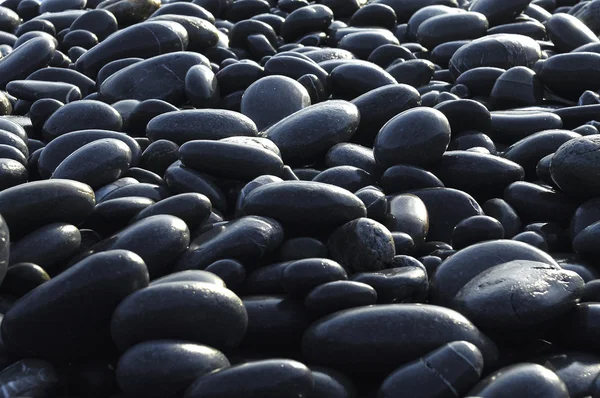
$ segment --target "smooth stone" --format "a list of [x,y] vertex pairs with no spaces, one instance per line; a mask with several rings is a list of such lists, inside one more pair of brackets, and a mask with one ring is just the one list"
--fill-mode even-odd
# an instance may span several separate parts
[[281,36],[288,42],[292,40],[301,38],[304,35],[311,32],[325,31],[333,20],[334,16],[333,11],[327,6],[319,4],[316,4],[300,8],[292,12],[286,17],[284,22],[281,27]]
[[76,101],[81,99],[82,95],[78,87],[70,84],[59,82],[44,82],[32,80],[13,80],[7,84],[6,89],[8,93],[20,99],[34,102],[35,101],[42,98],[50,98],[58,100],[64,103]]
[[[105,328],[118,303],[131,293],[148,285],[148,276],[147,269],[142,259],[134,253],[122,250],[117,250],[90,256],[39,287],[21,299],[6,313],[2,322],[2,339],[10,349],[23,355],[49,359],[55,361],[65,361],[77,358],[84,358],[92,352],[100,348],[94,345],[104,342]],[[34,328],[29,327],[33,318],[42,327]],[[53,344],[46,344],[46,338],[52,338]],[[90,305],[94,307],[94,311],[89,311]],[[73,306],[76,301],[79,305]],[[93,340],[96,344],[90,345]]]
[[24,156],[29,156],[29,151],[27,146],[26,141],[22,140],[19,136],[8,131],[0,129],[0,143],[14,147],[20,151]]
[[387,68],[399,58],[407,60],[416,59],[415,55],[410,51],[404,47],[399,45],[389,44],[387,45],[382,45],[372,52],[368,59],[368,61],[380,66],[383,68]]
[[326,283],[342,280],[347,280],[347,273],[341,265],[334,261],[324,258],[307,258],[292,262],[282,271],[282,285],[284,289],[288,294],[301,297],[305,296],[313,289]]
[[353,14],[349,22],[349,26],[365,26],[363,27],[378,26],[390,30],[394,29],[397,23],[397,20],[395,12],[390,6],[383,4],[368,4],[357,11]]
[[287,261],[285,262],[278,262],[263,266],[256,269],[249,273],[241,288],[245,295],[286,295],[281,282],[283,270],[292,262]]
[[391,232],[400,232],[408,234],[417,245],[424,243],[429,231],[429,214],[425,203],[417,196],[410,194],[402,194],[391,197],[388,201],[387,217],[384,224]]
[[87,129],[100,129],[116,131],[120,131],[123,123],[121,116],[114,108],[102,102],[90,100],[82,100],[65,105],[51,115],[44,124],[42,133],[46,139],[51,140],[70,132]]
[[315,382],[314,389],[311,396],[309,397],[314,398],[325,396],[333,398],[356,398],[357,395],[356,388],[351,380],[346,376],[339,372],[329,368],[319,367],[311,367],[312,374]]
[[190,68],[185,78],[185,95],[196,108],[215,108],[220,99],[220,92],[217,78],[210,68],[204,65],[197,65]]
[[355,219],[366,216],[366,209],[363,203],[356,196],[344,189],[334,186],[317,182],[295,181],[285,181],[277,183],[265,185],[257,188],[248,195],[244,201],[243,210],[246,214],[251,214],[275,219],[287,226],[303,228],[313,230],[334,229]]
[[103,201],[95,206],[93,213],[88,217],[83,226],[96,232],[103,237],[107,237],[127,227],[129,220],[136,216],[139,212],[155,203],[153,200],[143,197],[129,196]]
[[218,260],[211,264],[206,269],[206,271],[214,274],[224,281],[227,287],[235,292],[237,292],[246,279],[247,272],[243,265],[238,261],[230,259],[221,259],[223,260]]
[[110,138],[106,138],[91,142],[83,146],[72,153],[60,163],[52,173],[51,179],[65,179],[77,181],[84,183],[95,189],[115,181],[129,168],[132,158],[132,154],[129,146],[122,141]]
[[506,144],[511,145],[529,136],[542,131],[548,130],[563,129],[563,123],[561,117],[553,113],[535,110],[529,111],[525,110],[523,111],[502,111],[492,112],[492,129],[487,133],[496,144]]
[[510,0],[500,4],[490,0],[478,0],[470,4],[469,9],[470,11],[483,13],[489,21],[491,26],[497,25],[510,22],[527,8],[529,1],[525,0]]
[[242,209],[247,195],[255,189],[259,187],[267,184],[280,182],[284,181],[280,177],[267,175],[263,175],[256,178],[249,182],[240,189],[238,195],[236,203],[236,214],[240,216],[243,212]]
[[389,167],[399,164],[406,164],[418,166],[425,165],[439,160],[447,148],[450,141],[450,125],[447,118],[440,111],[423,107],[405,111],[394,117],[385,124],[376,136],[374,146],[374,155],[377,162],[385,167]]
[[0,192],[0,212],[11,230],[11,239],[16,240],[28,233],[48,224],[59,222],[76,225],[84,221],[92,213],[95,203],[94,193],[90,187],[78,182],[67,180],[55,180],[53,181],[37,181],[13,187]]
[[[149,21],[170,21],[178,23],[186,29],[189,42],[187,48],[188,51],[199,52],[203,53],[206,49],[214,46],[219,43],[219,34],[217,29],[211,21],[205,18],[214,19],[214,17],[204,10],[200,10],[204,12],[204,18],[190,15],[180,15],[167,13],[158,16],[154,15]],[[157,12],[161,11],[165,7],[161,7]],[[192,3],[181,3],[183,4],[192,5]]]
[[104,40],[77,60],[75,64],[76,70],[92,78],[96,77],[101,68],[109,62],[128,57],[138,57],[146,59],[162,54],[185,50],[188,43],[188,34],[184,27],[177,23],[166,21],[149,21],[122,29]]
[[[414,360],[447,343],[459,340],[464,340],[472,343],[480,349],[485,360],[492,362],[497,354],[495,345],[468,320],[457,312],[446,308],[431,305],[417,304],[388,304],[341,311],[314,322],[303,336],[302,349],[304,356],[312,363],[363,374],[384,374],[407,362]],[[379,328],[374,329],[373,324],[379,324]]]
[[505,69],[505,70],[515,66],[520,66],[533,67],[534,63],[540,59],[542,55],[540,46],[536,41],[526,36],[511,34],[499,34],[497,35],[485,36],[461,47],[455,52],[450,61],[449,68],[455,78],[468,70],[480,67],[493,67]]
[[225,60],[221,65],[221,69],[216,74],[217,81],[219,85],[219,90],[222,98],[224,101],[225,97],[238,91],[242,91],[246,89],[252,84],[265,76],[265,69],[256,63],[248,60],[239,62],[233,62],[229,65]]
[[204,269],[216,261],[223,259],[238,259],[245,262],[258,260],[268,253],[276,250],[283,240],[283,230],[280,224],[273,220],[261,217],[249,216],[239,218],[231,222],[214,225],[192,241],[187,249],[179,258],[175,266],[176,271],[191,269]]
[[97,252],[120,249],[128,250],[140,256],[146,263],[151,280],[171,272],[174,263],[177,259],[187,248],[190,242],[190,233],[186,224],[179,218],[169,215],[155,215],[138,221],[103,241],[92,247],[91,252]]
[[209,218],[212,208],[210,200],[204,195],[197,193],[184,193],[169,197],[140,211],[131,221],[132,223],[155,215],[171,215],[180,218],[187,224],[190,231],[197,228]]
[[486,132],[490,130],[491,126],[491,115],[487,108],[481,104],[473,100],[465,99],[442,102],[434,107],[445,115],[449,122],[453,136],[471,130],[476,130],[482,132]]
[[416,2],[397,0],[378,0],[375,4],[386,4],[393,8],[397,16],[399,25],[401,23],[408,22],[414,14],[416,14],[419,10],[428,6],[445,6],[454,8],[458,7],[458,3],[456,1],[448,0],[421,0]]
[[[555,268],[551,265],[534,261],[516,260],[494,266],[480,273],[463,286],[451,302],[451,307],[464,315],[480,328],[498,333],[503,330],[520,330],[539,325],[569,312],[579,300],[583,292],[584,280],[574,272]],[[493,309],[489,306],[493,302]]]
[[5,90],[8,83],[14,80],[24,79],[37,70],[48,66],[54,55],[56,48],[55,44],[47,38],[43,37],[39,37],[28,41],[17,48],[8,55],[0,59],[0,74],[2,77],[0,80],[0,89]]
[[[188,398],[214,398],[226,396],[236,396],[242,394],[248,398],[291,398],[308,396],[314,389],[314,381],[311,371],[304,365],[297,361],[282,359],[271,359],[269,360],[253,361],[234,366],[200,377],[188,388],[183,397]],[[272,380],[279,381],[274,384]]]
[[180,339],[221,349],[230,349],[236,347],[241,341],[247,326],[248,318],[242,302],[233,292],[225,288],[202,282],[171,282],[148,287],[130,295],[118,305],[112,317],[111,330],[113,341],[122,351],[140,342],[159,339]]
[[248,36],[255,34],[261,34],[265,36],[271,45],[276,45],[277,37],[275,32],[271,26],[261,21],[249,19],[237,22],[229,31],[229,46],[244,50],[248,50],[248,42],[247,40]]
[[360,115],[360,120],[358,128],[354,138],[355,141],[371,146],[379,130],[391,119],[395,116],[409,109],[421,105],[421,97],[415,88],[405,84],[393,84],[377,88],[366,93],[352,100],[352,103],[358,108]]
[[26,167],[21,163],[15,160],[11,159],[0,159],[0,190],[3,190],[26,183],[28,180],[28,172]]
[[255,122],[258,129],[261,131],[268,128],[288,116],[311,105],[310,96],[304,87],[296,81],[286,76],[266,76],[251,84],[245,91],[242,97],[241,108],[241,112]]
[[599,152],[600,138],[593,135],[591,136],[578,137],[566,142],[557,149],[552,158],[550,169],[552,179],[563,192],[577,196],[588,198],[599,195],[600,190],[600,186],[593,177],[599,172],[596,168],[596,157]]
[[444,261],[432,276],[430,283],[431,303],[450,304],[461,289],[478,275],[487,270],[497,265],[517,260],[540,262],[560,270],[555,260],[546,253],[528,244],[509,240],[494,240],[496,241],[483,242],[470,246],[458,252]]
[[503,368],[493,373],[481,381],[467,394],[474,397],[487,398],[492,398],[504,396],[518,396],[524,394],[531,397],[564,398],[568,398],[569,394],[566,386],[554,372],[540,365],[529,363],[522,363]]
[[523,168],[515,162],[492,155],[463,151],[446,151],[439,161],[430,170],[443,182],[446,187],[457,189],[467,193],[480,200],[486,200],[497,197],[501,197],[506,187],[514,182],[523,180],[525,174]]
[[191,16],[204,19],[212,24],[215,24],[215,19],[209,10],[202,6],[194,3],[187,3],[172,3],[164,4],[157,10],[152,14],[151,18],[161,15],[174,15]]
[[579,47],[587,44],[600,42],[596,34],[581,21],[577,18],[571,15],[564,13],[560,13],[552,16],[546,23],[546,27],[549,38],[554,44],[558,51],[563,52],[569,52]]
[[[133,139],[125,134],[113,131],[103,130],[81,130],[62,135],[51,141],[43,150],[38,163],[38,168],[42,177],[49,178],[59,165],[69,156],[86,145],[99,140],[110,139],[114,139],[122,141],[128,146],[131,153],[131,165],[138,165],[141,155],[141,151],[137,142]],[[97,160],[102,162],[102,159]]]
[[227,207],[227,199],[224,192],[213,182],[213,177],[195,171],[180,164],[175,163],[175,165],[168,168],[164,175],[164,180],[170,193],[174,194],[189,193],[199,193],[208,197],[214,209],[221,211],[225,211]]
[[600,220],[600,199],[594,198],[581,204],[577,209],[571,220],[569,228],[569,232],[571,239],[575,238],[579,233],[589,226]]
[[1,293],[6,293],[18,298],[23,296],[42,284],[51,279],[44,269],[37,265],[32,263],[17,263],[8,268],[0,290]]
[[243,302],[248,314],[248,327],[241,346],[246,349],[276,352],[280,355],[287,351],[296,349],[299,345],[304,331],[308,328],[311,320],[301,301],[296,298],[282,295],[253,295],[243,297]]
[[378,271],[359,273],[352,276],[352,281],[364,283],[374,288],[377,293],[377,304],[410,303],[424,302],[426,300],[428,291],[428,278],[427,273],[424,268],[406,266],[404,267],[394,268]]
[[101,9],[93,9],[80,16],[71,24],[70,29],[73,30],[84,29],[96,35],[100,42],[105,40],[110,35],[118,30],[118,22],[114,15],[109,11]]
[[360,119],[360,115],[357,107],[351,103],[339,100],[333,100],[309,106],[283,119],[270,127],[264,132],[265,136],[274,142],[281,151],[282,157],[285,163],[293,166],[306,164],[324,154],[337,143],[344,142],[350,139],[358,127]]
[[476,67],[464,72],[456,79],[456,83],[467,86],[472,95],[489,96],[497,80],[505,71],[505,69],[493,67]]
[[24,359],[13,363],[3,369],[0,373],[0,384],[7,386],[7,391],[3,392],[2,397],[23,396],[46,396],[56,389],[59,383],[59,375],[57,369],[49,362],[39,359]]
[[355,192],[367,186],[369,186],[375,183],[375,179],[367,172],[357,167],[351,166],[335,166],[325,170],[312,179],[312,181],[337,186],[347,190],[351,192]]
[[98,9],[104,9],[114,14],[119,23],[126,26],[130,24],[141,22],[146,19],[161,6],[161,2],[158,0],[137,0],[133,1],[119,0],[106,0],[99,3],[96,7]]
[[95,79],[96,81],[95,87],[100,87],[104,81],[114,74],[123,69],[129,66],[137,63],[143,61],[143,58],[131,57],[129,58],[123,58],[119,59],[109,62],[100,68]]
[[[450,242],[454,227],[462,220],[469,217],[484,214],[480,206],[469,194],[452,188],[427,188],[407,192],[420,198],[425,205],[429,218],[429,230],[427,236],[427,241],[435,241]],[[446,210],[450,207],[454,210],[450,215]],[[415,242],[419,241],[415,238]]]
[[[544,85],[553,92],[561,96],[576,101],[587,90],[591,90],[595,91],[600,89],[600,81],[597,76],[598,68],[597,66],[600,59],[600,54],[588,52],[573,52],[565,54],[558,54],[542,61],[538,68],[536,64],[536,71]],[[573,65],[578,65],[575,70]]]
[[552,154],[557,150],[566,142],[582,136],[574,132],[566,130],[546,130],[534,134],[519,141],[511,146],[503,153],[503,157],[521,165],[525,171],[527,181],[532,181],[536,179],[536,167],[540,160],[546,156]]
[[196,378],[220,369],[227,368],[230,364],[226,356],[216,349],[206,346],[179,340],[159,340],[140,343],[127,350],[120,358],[116,368],[116,376],[120,387],[125,393],[133,395],[143,395],[149,397],[175,397],[189,387]]
[[456,341],[444,345],[421,358],[398,368],[385,379],[379,389],[378,398],[395,398],[398,391],[410,391],[411,396],[415,398],[425,398],[433,396],[439,397],[464,396],[479,380],[484,368],[484,360],[480,351],[474,344],[464,341]]
[[67,10],[59,12],[45,13],[36,17],[32,20],[46,20],[53,24],[56,28],[56,32],[59,32],[70,27],[72,23],[87,12],[87,10]]
[[241,143],[207,140],[195,140],[184,144],[179,149],[179,157],[184,165],[198,171],[219,177],[245,181],[253,179],[262,175],[281,175],[284,165],[282,159],[275,153],[258,145],[245,145]]
[[[135,99],[141,101],[149,99],[159,99],[176,105],[182,105],[186,102],[185,91],[185,76],[192,66],[203,64],[206,66],[210,65],[207,58],[200,54],[186,51],[159,55],[129,66],[117,72],[106,79],[99,88],[99,92],[103,99],[112,102],[128,99]],[[156,82],[152,85],[140,84],[147,80]],[[166,69],[169,73],[165,74]]]
[[575,252],[581,255],[588,256],[593,255],[599,251],[594,243],[600,233],[600,222],[596,222],[591,224],[579,232],[574,238],[572,242],[573,248]]
[[216,275],[212,274],[211,272],[200,270],[187,270],[169,274],[155,280],[150,283],[150,286],[164,283],[181,282],[200,282],[212,284],[222,287],[227,287],[224,281]]
[[520,233],[511,238],[513,240],[523,242],[533,246],[543,251],[548,252],[549,250],[549,246],[544,236],[540,233],[532,231],[526,231],[521,233]]
[[10,256],[10,265],[27,262],[36,264],[51,274],[55,274],[57,270],[56,266],[61,266],[67,260],[79,249],[81,241],[80,231],[73,225],[62,223],[52,223],[38,229],[20,239],[12,246]]
[[350,143],[339,143],[332,147],[326,155],[325,160],[326,166],[330,168],[338,166],[353,166],[363,170],[376,178],[380,176],[383,172],[383,168],[375,162],[372,149],[364,146]]
[[526,182],[515,182],[508,186],[504,193],[504,198],[516,211],[524,222],[555,222],[563,226],[567,226],[571,219],[577,208],[577,203],[562,192],[543,186]]
[[337,98],[352,100],[370,91],[381,87],[398,83],[392,75],[377,65],[371,64],[361,64],[347,63],[334,68],[330,75],[330,79],[333,95]]
[[464,248],[480,242],[502,239],[504,238],[504,229],[501,223],[494,218],[485,215],[480,215],[467,218],[458,223],[454,229],[452,235],[452,248],[456,250],[460,250]]
[[594,380],[600,372],[600,359],[595,355],[578,352],[567,351],[569,352],[545,355],[535,361],[555,372],[565,384],[571,396],[587,396],[592,394]]
[[352,308],[374,305],[377,301],[378,297],[377,292],[374,288],[367,284],[355,281],[344,281],[342,280],[321,284],[308,293],[305,299],[304,304],[305,308],[312,314],[319,317]]
[[376,221],[383,223],[385,220],[387,213],[388,201],[384,193],[379,189],[373,186],[368,186],[355,192],[355,194],[363,203],[367,209],[367,217]]
[[167,168],[175,162],[179,160],[179,146],[171,141],[160,139],[149,144],[142,154],[139,166],[144,169],[151,171],[159,175],[163,175]]
[[99,189],[95,191],[95,196],[98,203],[102,202],[102,201],[106,195],[110,194],[120,188],[130,185],[139,184],[139,181],[134,178],[128,177],[123,177],[118,180]]
[[4,144],[0,144],[0,158],[5,159],[10,159],[14,160],[18,162],[24,166],[27,166],[27,159],[23,153],[16,148],[12,146]]
[[[128,129],[127,133],[134,136],[145,137],[146,135],[146,129],[149,122],[156,116],[169,112],[177,111],[179,109],[162,100],[151,99],[149,100],[141,101],[132,111],[128,120]],[[192,67],[192,69],[198,67],[206,67],[203,65],[200,66]]]
[[416,35],[418,42],[427,48],[431,49],[443,43],[460,40],[471,40],[480,38],[486,35],[489,24],[485,15],[479,12],[466,12],[462,13],[450,13],[438,15],[427,19],[420,24],[417,30]]
[[[58,68],[51,67],[47,68],[43,68],[36,71],[27,77],[27,81],[31,80],[49,82],[47,83],[60,82],[73,85],[79,88],[82,97],[84,97],[96,91],[96,85],[94,81],[88,77],[74,70],[63,68]],[[66,101],[60,100],[64,102]]]
[[258,136],[258,132],[255,123],[248,117],[239,113],[231,111],[218,109],[200,109],[196,110],[188,110],[180,112],[168,112],[155,117],[148,124],[146,133],[152,142],[161,139],[166,139],[180,145],[193,140],[218,140],[224,138],[236,136],[245,136],[254,137]]

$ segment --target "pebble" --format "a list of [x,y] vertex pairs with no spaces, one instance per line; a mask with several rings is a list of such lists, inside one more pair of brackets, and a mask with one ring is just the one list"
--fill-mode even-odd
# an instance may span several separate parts
[[[174,397],[185,390],[199,377],[230,366],[229,361],[225,355],[216,349],[207,346],[179,340],[155,340],[137,344],[129,349],[120,357],[116,370],[116,376],[120,387],[125,393],[133,395],[144,395],[150,397]],[[165,365],[168,369],[165,373]]]
[[157,284],[144,288],[122,300],[113,313],[111,323],[111,334],[116,345],[122,350],[143,342],[165,339],[179,339],[200,344],[204,344],[217,349],[231,349],[239,345],[247,326],[248,316],[240,298],[228,289],[204,282],[183,281]]
[[[148,271],[142,259],[134,253],[123,250],[115,250],[88,257],[49,281],[44,283],[19,301],[4,315],[1,332],[3,341],[10,350],[21,355],[62,362],[85,357],[104,346],[105,334],[105,327],[117,305],[129,294],[148,285]],[[88,344],[90,340],[102,343],[99,347]],[[40,328],[29,327],[33,319]],[[52,338],[53,344],[46,344],[46,338]],[[94,305],[95,311],[89,311],[89,305]],[[77,306],[71,305],[74,301],[79,302]],[[114,277],[116,272],[120,277]]]
[[[485,360],[493,361],[497,354],[495,345],[463,316],[453,310],[436,306],[421,304],[385,304],[342,311],[316,321],[305,332],[302,341],[302,350],[306,358],[313,363],[347,371],[375,374],[393,370],[402,364],[414,360],[447,343],[459,340],[465,340],[474,344],[482,351]],[[382,326],[376,329],[372,328],[373,323]]]
[[[551,265],[534,261],[516,260],[494,266],[484,271],[465,284],[453,299],[451,306],[464,315],[480,328],[498,333],[503,330],[520,330],[541,324],[546,321],[557,318],[566,313],[574,307],[583,293],[584,280],[573,272],[555,268]],[[493,310],[482,310],[491,308],[489,303],[493,303]]]
[[412,397],[453,396],[464,394],[477,383],[483,371],[484,363],[480,350],[474,345],[466,341],[456,341],[444,345],[418,360],[402,366],[389,375],[383,382],[379,390],[378,396],[382,398],[390,398],[396,396],[397,391],[409,391]]
[[[249,398],[292,398],[309,396],[314,387],[314,379],[311,371],[303,364],[293,360],[271,359],[272,360],[251,361],[244,364],[234,366],[197,378],[184,394],[184,398],[215,398],[221,396],[229,396],[242,393]],[[278,383],[271,383],[276,379]],[[244,383],[242,387],[237,383]]]

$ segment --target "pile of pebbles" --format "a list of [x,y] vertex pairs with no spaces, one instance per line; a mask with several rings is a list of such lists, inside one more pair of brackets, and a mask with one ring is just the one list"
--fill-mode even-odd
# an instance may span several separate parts
[[0,398],[455,398],[600,398],[600,83],[600,0],[315,0],[192,0],[6,0],[0,4],[0,390]]

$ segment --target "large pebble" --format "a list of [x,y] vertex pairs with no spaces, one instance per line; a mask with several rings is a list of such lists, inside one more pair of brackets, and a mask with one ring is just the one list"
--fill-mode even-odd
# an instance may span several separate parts
[[455,52],[450,61],[450,70],[455,78],[468,70],[480,67],[493,67],[507,69],[516,66],[521,66],[532,67],[542,56],[540,45],[534,40],[525,36],[513,34],[499,34],[482,37],[464,46]]
[[[249,398],[295,398],[308,397],[314,387],[314,380],[311,371],[304,365],[297,361],[281,359],[272,359],[270,360],[254,361],[245,363],[218,371],[198,378],[185,392],[184,398],[214,398],[232,396],[243,396]],[[277,383],[272,382],[277,379]]]
[[256,261],[266,254],[275,250],[283,240],[283,229],[279,223],[271,219],[261,217],[250,216],[237,219],[228,223],[216,224],[193,240],[177,262],[174,270],[199,269],[204,269],[216,261],[227,258],[239,259],[243,261]]
[[357,130],[360,120],[360,115],[357,107],[351,103],[339,100],[333,100],[307,107],[287,117],[268,128],[265,132],[266,137],[273,141],[281,151],[282,157],[286,164],[293,165],[303,165],[309,163],[323,155],[337,143],[348,141]]
[[42,226],[56,222],[61,222],[78,225],[86,219],[92,212],[95,205],[95,198],[93,190],[87,185],[78,182],[67,180],[53,180],[51,181],[36,181],[10,188],[0,192],[0,211],[10,230],[11,239],[16,240],[28,233]]
[[[55,361],[65,361],[77,358],[85,358],[89,353],[102,348],[111,316],[120,301],[135,291],[148,285],[148,271],[142,259],[130,251],[116,250],[94,255],[80,262],[51,280],[45,283],[17,302],[5,315],[2,322],[2,339],[11,350],[22,355],[43,358]],[[30,327],[33,321],[39,327]]]
[[156,284],[130,295],[118,305],[112,317],[111,331],[114,342],[122,351],[140,342],[161,339],[179,339],[206,345],[219,349],[231,349],[239,344],[245,332],[248,320],[246,311],[241,300],[232,292],[226,288],[207,283],[206,282],[176,282]]
[[121,30],[94,47],[77,60],[75,69],[94,79],[102,67],[112,61],[128,57],[136,57],[147,58],[166,53],[185,50],[187,46],[188,38],[187,32],[179,23],[162,21],[151,21],[137,25]]
[[[447,343],[459,340],[465,340],[474,344],[481,350],[486,361],[494,361],[497,354],[495,345],[472,324],[469,320],[453,310],[437,306],[418,304],[388,304],[341,311],[317,321],[305,332],[302,343],[303,353],[307,359],[314,363],[352,372],[371,373],[390,371],[407,362],[414,360]],[[372,325],[380,325],[375,329]]]
[[431,278],[431,302],[440,304],[449,305],[459,291],[470,281],[478,275],[494,266],[516,260],[522,260],[540,262],[546,264],[550,267],[559,270],[560,268],[556,262],[551,256],[532,246],[521,242],[506,240],[497,240],[473,245],[458,252],[444,261]]
[[360,199],[344,189],[327,184],[316,182],[294,181],[283,181],[285,182],[264,185],[253,190],[246,198],[243,205],[243,211],[247,214],[269,217],[279,221],[285,225],[315,230],[326,228],[335,228],[355,219],[366,216],[366,208]]
[[452,302],[452,307],[470,319],[475,325],[484,330],[491,330],[498,334],[501,330],[517,330],[539,325],[566,313],[574,307],[583,293],[584,281],[575,272],[558,269],[551,265],[534,261],[516,260],[491,267],[473,278],[458,292]]
[[552,180],[559,186],[562,191],[580,196],[589,197],[600,195],[600,186],[595,176],[600,172],[597,168],[598,163],[597,158],[600,154],[600,137],[592,136],[585,136],[568,141],[559,147],[553,155],[550,168]]
[[482,355],[479,349],[471,343],[464,341],[456,341],[444,345],[418,360],[402,366],[396,370],[385,379],[380,388],[378,398],[391,398],[396,397],[399,390],[415,398],[444,397],[450,397],[464,394],[478,382],[483,370],[484,364]]
[[[141,101],[149,99],[159,99],[177,105],[182,105],[186,102],[185,89],[185,77],[191,67],[203,64],[209,67],[209,60],[201,54],[190,52],[176,52],[157,56],[129,66],[112,75],[103,82],[99,89],[101,97],[111,103],[128,99],[135,99]],[[145,84],[150,81],[154,84]]]
[[49,117],[44,124],[42,131],[45,139],[51,140],[73,131],[89,129],[101,129],[115,131],[121,131],[123,124],[122,116],[111,106],[99,101],[93,100],[83,100],[67,104],[60,108]]
[[447,148],[450,141],[450,125],[443,113],[433,109],[422,107],[408,110],[394,117],[383,126],[377,135],[374,145],[374,155],[377,162],[385,167],[390,167],[398,164],[425,165],[439,160]]
[[37,70],[48,66],[55,54],[56,46],[52,41],[44,37],[39,37],[28,41],[14,50],[7,56],[0,59],[0,88],[4,90],[9,82],[19,79],[24,79]]
[[216,140],[236,136],[247,136],[254,137],[258,136],[257,128],[254,122],[248,117],[233,111],[218,109],[199,109],[180,112],[168,112],[155,117],[148,124],[146,133],[152,142],[161,139],[165,139],[182,146],[186,141],[198,140]]
[[124,392],[131,395],[166,398],[179,396],[189,387],[196,378],[217,370],[229,367],[230,363],[223,353],[210,347],[178,340],[157,340],[140,343],[127,350],[119,359],[116,370],[117,381]]
[[193,169],[219,177],[241,180],[249,180],[264,175],[280,176],[283,171],[283,162],[277,154],[259,145],[249,145],[244,143],[204,140],[195,140],[183,144],[179,149],[179,156],[183,164]]

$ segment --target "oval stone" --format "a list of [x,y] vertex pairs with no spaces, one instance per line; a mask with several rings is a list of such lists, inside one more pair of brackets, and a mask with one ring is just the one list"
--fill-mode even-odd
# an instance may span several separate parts
[[[480,332],[468,319],[451,309],[431,305],[417,304],[388,304],[341,311],[316,321],[304,334],[302,342],[302,351],[306,358],[313,363],[337,369],[370,374],[388,372],[407,362],[414,360],[447,343],[459,340],[468,341],[479,348],[485,360],[491,363],[496,359],[497,350],[493,342]],[[381,326],[373,329],[373,325]]]
[[245,332],[248,320],[246,311],[241,300],[232,292],[225,288],[202,282],[172,282],[153,285],[130,295],[118,305],[112,317],[111,331],[114,342],[122,351],[140,342],[161,339],[180,339],[211,346],[220,349],[231,349],[239,344]]
[[[116,250],[90,256],[39,287],[18,301],[5,315],[2,322],[2,340],[12,350],[26,356],[37,357],[59,362],[85,357],[103,346],[107,325],[113,312],[120,301],[135,291],[148,285],[148,272],[143,260],[131,251]],[[31,322],[35,322],[39,327],[31,328]],[[47,344],[47,339],[51,339],[54,344]]]

